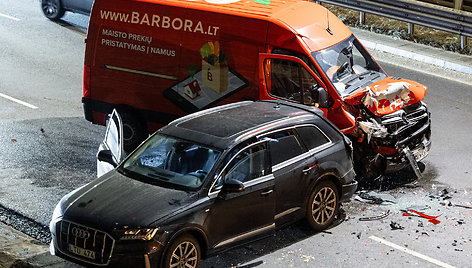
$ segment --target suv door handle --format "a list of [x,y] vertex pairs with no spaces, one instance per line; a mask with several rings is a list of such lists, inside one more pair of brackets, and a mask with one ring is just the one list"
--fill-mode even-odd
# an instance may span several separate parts
[[272,193],[273,192],[272,188],[271,190],[268,190],[261,193],[261,196],[266,196]]
[[312,166],[304,168],[302,171],[303,174],[306,175],[310,173],[310,171],[318,166],[318,164],[316,161]]

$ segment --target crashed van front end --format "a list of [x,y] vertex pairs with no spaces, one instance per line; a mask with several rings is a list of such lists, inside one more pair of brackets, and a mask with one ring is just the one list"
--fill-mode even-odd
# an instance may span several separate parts
[[373,179],[380,175],[397,171],[411,165],[417,177],[422,176],[417,163],[426,157],[431,147],[431,123],[429,110],[423,100],[427,91],[427,87],[414,81],[388,76],[380,66],[366,50],[356,37],[352,35],[346,39],[332,46],[312,53],[313,57],[332,87],[330,94],[334,105],[327,109],[327,117],[340,128],[343,133],[350,137],[354,145],[354,162],[357,175],[367,179]]
[[[368,178],[375,177],[382,173],[389,173],[397,171],[411,165],[417,176],[421,176],[417,163],[426,157],[431,147],[431,118],[427,106],[423,101],[427,88],[413,81],[393,78],[389,77],[381,80],[365,88],[353,98],[348,98],[346,101],[357,105],[360,109],[360,114],[356,121],[357,129],[350,134],[356,140],[357,150],[355,161],[358,169]],[[358,99],[357,103],[352,101],[354,99]]]

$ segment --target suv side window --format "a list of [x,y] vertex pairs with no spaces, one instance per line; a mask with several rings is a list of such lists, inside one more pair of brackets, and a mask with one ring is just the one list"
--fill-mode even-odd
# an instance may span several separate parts
[[302,127],[298,127],[297,130],[298,133],[307,149],[311,150],[325,144],[330,142],[330,141],[325,134],[321,132],[318,127],[314,126],[304,126]]
[[271,161],[273,166],[274,166],[288,160],[293,158],[305,152],[302,146],[292,130],[284,130],[267,135],[266,138],[272,139],[270,143],[269,142]]
[[220,189],[224,181],[235,180],[245,183],[269,174],[271,170],[267,152],[266,144],[262,143],[244,149],[238,152],[231,158],[229,163],[224,168],[212,189],[212,191],[216,191]]
[[270,64],[265,64],[265,66],[270,66],[270,70],[265,71],[270,73],[270,84],[269,93],[274,96],[277,97],[308,105],[312,105],[318,102],[318,97],[315,93],[315,88],[322,87],[312,75],[300,64],[294,61],[283,59],[270,59]]

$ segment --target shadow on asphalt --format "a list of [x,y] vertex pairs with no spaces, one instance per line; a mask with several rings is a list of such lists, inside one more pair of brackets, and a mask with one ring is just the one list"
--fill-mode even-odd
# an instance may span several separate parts
[[316,236],[322,237],[323,236],[333,234],[330,230],[343,222],[346,218],[346,213],[341,206],[340,211],[332,225],[327,229],[321,232],[316,232],[311,229],[306,220],[301,220],[293,224],[276,231],[274,236],[249,243],[244,246],[237,247],[224,252],[201,261],[200,266],[202,268],[235,267],[233,268],[248,268],[257,267],[264,264],[264,262],[256,259],[266,255],[290,246],[303,240]]

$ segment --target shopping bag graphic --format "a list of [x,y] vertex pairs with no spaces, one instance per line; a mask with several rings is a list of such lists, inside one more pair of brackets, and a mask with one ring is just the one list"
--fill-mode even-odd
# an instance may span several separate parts
[[228,66],[226,65],[223,66],[218,63],[216,63],[213,65],[209,63],[205,60],[202,60],[202,81],[204,85],[210,88],[219,93],[222,93],[227,90],[228,84]]

